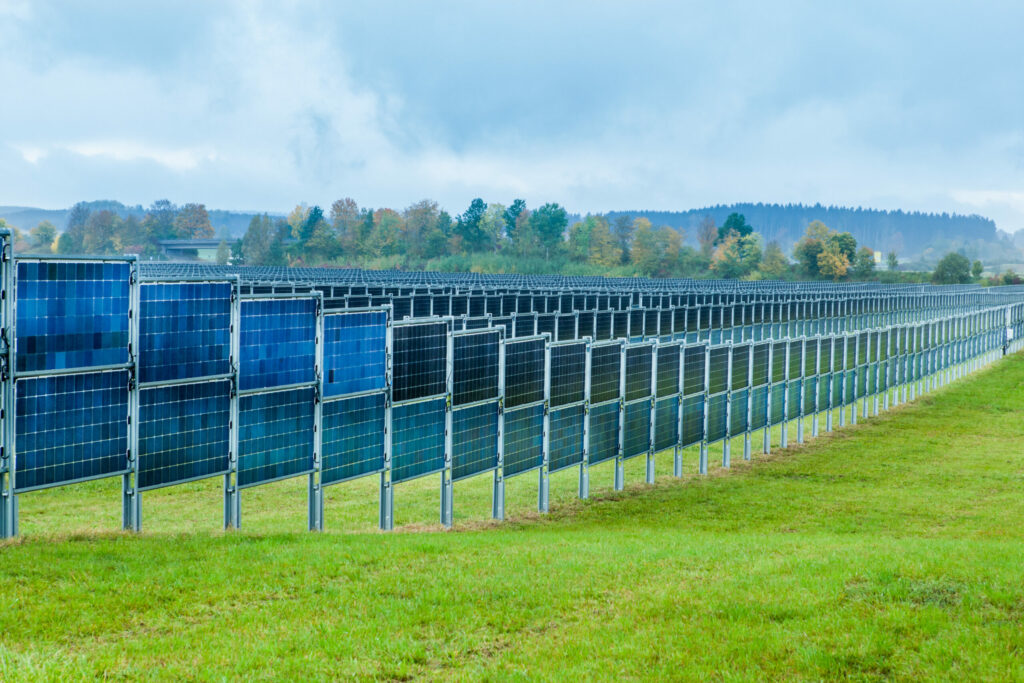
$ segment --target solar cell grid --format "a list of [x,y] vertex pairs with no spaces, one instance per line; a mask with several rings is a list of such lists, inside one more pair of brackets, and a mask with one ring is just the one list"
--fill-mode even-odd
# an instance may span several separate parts
[[505,360],[505,408],[512,408],[544,400],[544,366],[545,344],[542,338],[533,340],[511,341],[506,343]]
[[725,392],[729,386],[729,375],[728,371],[730,351],[729,347],[723,346],[710,348],[709,352],[710,356],[709,369],[709,393],[714,394]]
[[324,316],[324,396],[331,397],[373,391],[383,390],[386,385],[386,353],[387,313],[383,311],[333,314]]
[[771,425],[777,425],[784,421],[786,414],[786,408],[785,404],[786,398],[786,385],[784,382],[771,385]]
[[512,476],[541,466],[543,462],[543,426],[544,408],[542,404],[521,409],[506,411],[504,419],[503,448],[504,476]]
[[498,423],[498,402],[490,402],[456,410],[453,414],[452,459],[452,479],[460,479],[494,469],[497,465]]
[[728,394],[718,394],[720,395],[711,396],[708,401],[708,412],[707,441],[710,443],[723,439],[726,435],[727,428]]
[[15,367],[19,373],[119,365],[128,363],[130,290],[131,265],[127,262],[45,261],[19,261],[17,262]]
[[311,298],[294,299],[251,299],[241,301],[241,314],[239,386],[242,391],[287,386],[315,381],[316,357],[317,301]]
[[703,392],[705,384],[705,369],[707,347],[702,345],[684,347],[683,353],[684,370],[683,383],[683,395],[691,395]]
[[642,345],[640,346],[626,346],[626,391],[625,400],[629,401],[652,396],[653,345]]
[[748,423],[747,415],[748,389],[743,389],[738,391],[734,391],[731,396],[730,423],[730,435],[738,435],[747,431]]
[[674,396],[658,400],[656,405],[655,424],[655,437],[654,450],[659,451],[674,446],[678,440],[678,418],[679,396]]
[[586,346],[583,342],[574,344],[554,345],[550,346],[550,402],[552,406],[559,406],[584,400],[584,377]]
[[448,333],[448,327],[445,322],[398,325],[393,328],[393,401],[399,402],[444,394],[447,389],[446,380]]
[[626,404],[624,410],[623,456],[627,458],[648,452],[650,448],[650,436],[651,402],[646,400]]
[[680,392],[679,379],[680,348],[679,344],[660,345],[657,350],[657,396],[664,397]]
[[322,406],[322,483],[328,484],[378,472],[384,468],[385,393],[376,393],[351,398],[325,401]]
[[732,347],[732,356],[731,389],[736,390],[749,386],[749,356],[751,347],[748,343]]
[[583,406],[573,406],[550,412],[549,422],[549,471],[553,472],[582,462],[583,444],[583,422],[584,410]]
[[590,401],[593,404],[620,398],[621,343],[594,345],[591,349],[591,388]]
[[231,283],[142,283],[140,290],[139,352],[138,366],[139,378],[142,383],[202,378],[230,373],[231,335]]
[[16,487],[18,491],[68,483],[78,480],[122,473],[127,467],[128,427],[128,371],[113,371],[87,374],[46,376],[18,379],[15,384],[15,419]]
[[399,482],[439,471],[445,467],[445,398],[397,406],[392,409],[392,481]]
[[760,386],[751,390],[751,418],[749,428],[752,430],[763,428],[767,423],[767,403],[769,388],[768,386]]
[[314,429],[314,388],[301,388],[276,392],[244,395],[239,397],[239,431],[238,482],[240,486],[254,485],[313,471]]
[[770,344],[770,342],[755,344],[753,355],[753,386],[762,386],[768,382]]
[[592,465],[615,457],[618,452],[619,424],[620,412],[618,403],[607,403],[602,405],[593,407],[590,412],[588,459]]
[[498,398],[499,346],[501,342],[501,335],[497,332],[454,335],[453,404],[460,405]]

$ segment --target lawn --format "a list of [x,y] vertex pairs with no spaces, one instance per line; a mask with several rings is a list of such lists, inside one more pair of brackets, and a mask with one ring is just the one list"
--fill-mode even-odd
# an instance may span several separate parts
[[305,482],[285,482],[243,492],[242,532],[220,532],[221,500],[219,479],[150,493],[144,497],[144,533],[136,536],[108,531],[119,526],[119,481],[96,482],[21,497],[21,539],[0,547],[0,680],[93,678],[160,679],[484,678],[489,679],[765,679],[1024,679],[1024,355],[1020,354],[908,405],[797,446],[791,432],[791,448],[743,462],[740,443],[733,446],[732,468],[696,476],[696,453],[686,452],[686,477],[671,478],[671,457],[659,455],[657,485],[643,485],[643,459],[628,462],[626,492],[612,493],[610,465],[592,468],[590,501],[575,500],[576,471],[553,475],[551,515],[536,515],[536,478],[531,473],[508,481],[508,522],[491,524],[488,476],[455,485],[455,530],[438,530],[436,477],[396,488],[396,533],[376,533],[376,483],[368,479],[328,489],[325,534],[305,533]]

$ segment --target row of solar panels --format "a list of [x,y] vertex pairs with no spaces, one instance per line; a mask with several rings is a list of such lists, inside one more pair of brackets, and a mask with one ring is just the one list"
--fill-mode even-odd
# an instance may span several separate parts
[[[394,321],[390,309],[324,311],[322,293],[239,296],[235,281],[139,281],[133,260],[17,259],[6,283],[5,313],[14,320],[5,376],[5,483],[8,495],[106,476],[126,476],[126,523],[137,527],[139,490],[227,474],[229,491],[295,476],[310,474],[311,493],[324,485],[368,474],[385,473],[387,485],[439,471],[457,479],[499,469],[506,476],[539,467],[549,470],[616,457],[720,438],[770,423],[773,418],[839,398],[843,401],[927,374],[1002,344],[1007,318],[1020,327],[1024,305],[971,312],[928,322],[848,334],[737,344],[686,343],[684,336],[645,342],[580,340],[579,314],[570,340],[559,341],[561,333],[513,337],[505,324],[457,331],[454,318]],[[791,399],[784,410],[772,397],[780,390]],[[781,332],[761,324],[761,335]]]

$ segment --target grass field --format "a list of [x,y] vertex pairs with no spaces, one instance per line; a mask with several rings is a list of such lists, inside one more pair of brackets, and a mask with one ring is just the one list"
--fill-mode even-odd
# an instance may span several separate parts
[[[376,533],[376,484],[369,480],[328,489],[325,534],[300,533],[305,524],[305,483],[295,480],[243,492],[243,532],[220,533],[220,481],[209,481],[145,495],[143,535],[104,532],[119,525],[119,481],[98,482],[22,497],[22,539],[0,548],[0,680],[107,678],[158,679],[486,678],[885,679],[1024,679],[1024,360],[1020,354],[918,401],[827,436],[744,463],[735,446],[731,471],[672,479],[670,456],[659,457],[657,485],[633,484],[613,495],[610,465],[592,469],[592,500],[575,501],[576,471],[553,476],[551,515],[535,515],[536,479],[532,474],[508,482],[508,523],[488,523],[490,478],[455,485],[456,530],[437,531],[437,478],[400,486],[396,494],[397,534]],[[627,482],[642,482],[643,462],[635,459],[627,467]],[[687,452],[686,471],[696,470],[695,454]]]

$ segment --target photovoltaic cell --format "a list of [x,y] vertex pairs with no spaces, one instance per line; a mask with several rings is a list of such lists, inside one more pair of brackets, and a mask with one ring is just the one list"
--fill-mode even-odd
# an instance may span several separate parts
[[497,331],[467,335],[458,335],[454,336],[453,404],[459,405],[498,398],[498,362],[500,335]]
[[803,414],[810,415],[816,411],[817,403],[817,386],[818,378],[815,376],[803,379]]
[[314,391],[312,387],[268,393],[244,395],[239,398],[239,435],[238,480],[240,486],[254,485],[311,471],[313,467],[314,435]]
[[393,330],[393,400],[397,402],[440,395],[446,393],[447,341],[447,326],[444,322],[395,326]]
[[223,380],[194,384],[181,384],[141,389],[139,400],[139,486],[143,488],[156,487],[226,473],[229,469],[230,380]]
[[386,387],[386,347],[387,313],[383,311],[333,314],[324,316],[324,396],[331,397],[380,390]]
[[626,393],[625,400],[629,401],[652,395],[652,373],[653,347],[649,345],[626,347]]
[[684,351],[684,372],[683,395],[691,395],[703,392],[705,383],[705,358],[707,347],[700,345],[687,347]]
[[762,386],[768,383],[769,359],[770,343],[765,343],[755,344],[754,348],[753,373],[753,386],[757,387]]
[[802,407],[803,385],[802,380],[791,380],[788,385],[788,390],[789,396],[787,406],[787,418],[791,420],[799,417],[802,413]]
[[619,403],[607,403],[602,405],[591,408],[590,415],[588,455],[589,462],[593,464],[607,460],[615,457],[618,451]]
[[507,409],[542,401],[544,397],[544,352],[545,344],[542,339],[520,341],[510,341],[506,343],[505,360],[505,405]]
[[504,465],[503,470],[506,477],[521,473],[541,466],[543,462],[543,426],[544,408],[542,404],[505,412],[503,442],[504,454]]
[[592,404],[605,402],[619,397],[621,360],[621,344],[611,344],[609,345],[596,345],[591,347],[591,391],[590,400]]
[[786,351],[788,346],[786,342],[773,342],[772,353],[772,365],[771,380],[773,383],[786,379]]
[[322,484],[328,484],[378,472],[384,468],[385,398],[384,393],[374,393],[351,398],[325,401],[322,406]]
[[768,386],[760,386],[751,390],[751,415],[749,428],[752,430],[763,428],[767,423],[768,419],[767,410]]
[[830,384],[831,374],[826,374],[824,375],[820,375],[817,379],[817,410],[820,411],[827,410],[829,401],[830,391]]
[[139,353],[138,364],[139,379],[142,383],[202,378],[230,373],[231,335],[231,283],[175,283],[143,283],[140,289]]
[[497,465],[498,421],[498,402],[489,402],[453,411],[452,457],[452,479],[461,479],[494,469]]
[[718,347],[710,349],[709,388],[709,394],[714,394],[724,392],[728,389],[729,383],[729,377],[728,368],[730,349],[727,347]]
[[709,443],[723,439],[726,435],[727,423],[728,394],[720,394],[709,397],[708,406],[708,434],[707,439]]
[[549,471],[554,471],[582,463],[583,441],[583,406],[573,406],[559,410],[551,411],[549,421],[550,434],[549,439]]
[[242,390],[272,388],[315,381],[316,352],[317,302],[311,298],[294,299],[257,299],[241,301],[241,314],[239,385]]
[[392,480],[398,482],[439,471],[444,468],[445,426],[445,408],[446,400],[444,398],[393,407],[392,412]]
[[736,390],[749,386],[749,364],[750,344],[743,344],[732,347],[731,389]]
[[702,394],[683,398],[683,412],[681,442],[681,446],[689,446],[700,442],[702,438],[704,429],[704,398]]
[[731,394],[730,427],[730,435],[738,435],[744,433],[747,429],[748,424],[747,417],[747,410],[748,390],[744,389],[736,391]]
[[584,397],[584,378],[586,345],[581,343],[562,345],[554,345],[550,347],[551,363],[550,404],[556,406],[582,401]]
[[678,396],[658,400],[656,404],[655,425],[655,439],[654,450],[659,451],[674,446],[678,440]]
[[781,424],[786,418],[786,384],[781,382],[776,384],[771,385],[771,425]]
[[633,403],[626,403],[624,410],[623,456],[627,458],[648,452],[650,448],[650,433],[651,403],[647,400],[643,400]]
[[799,341],[793,341],[789,343],[789,351],[788,378],[793,379],[801,377],[802,371],[803,349],[803,343]]
[[130,290],[130,265],[126,262],[32,262],[18,261],[17,267],[16,302],[16,369],[20,373],[124,364],[128,363]]
[[122,473],[127,469],[128,423],[128,371],[115,371],[98,373],[17,379],[15,386],[16,490],[57,485],[82,479]]
[[657,394],[660,398],[679,393],[679,376],[680,346],[676,344],[659,346],[657,352]]

